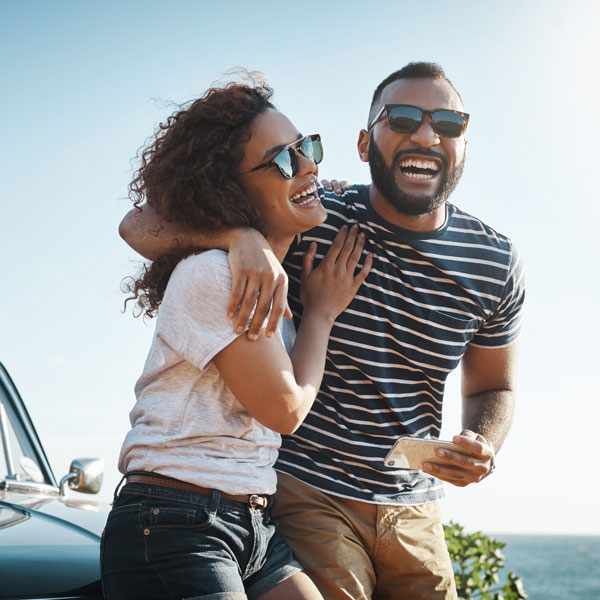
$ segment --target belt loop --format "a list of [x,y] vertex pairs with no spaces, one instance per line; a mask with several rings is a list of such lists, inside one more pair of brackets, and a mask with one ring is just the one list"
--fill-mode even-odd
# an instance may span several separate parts
[[125,473],[121,478],[115,489],[113,497],[113,504],[115,504],[117,500],[118,496],[119,489],[123,483],[123,482],[126,478],[128,474],[129,473]]
[[209,511],[212,515],[217,513],[220,502],[221,496],[220,491],[216,489],[213,489],[212,492],[211,502],[210,504]]

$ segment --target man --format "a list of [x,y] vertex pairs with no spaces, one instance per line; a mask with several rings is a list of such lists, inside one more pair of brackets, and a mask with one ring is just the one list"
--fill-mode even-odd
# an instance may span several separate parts
[[[324,194],[327,222],[303,235],[284,263],[290,282],[289,302],[297,318],[301,318],[299,287],[302,256],[312,241],[318,244],[317,256],[323,256],[340,226],[357,223],[368,239],[365,249],[375,255],[372,270],[349,307],[336,321],[330,339],[326,368],[318,398],[300,430],[284,439],[280,453],[278,490],[272,511],[293,550],[326,599],[456,598],[456,592],[440,519],[441,479],[460,487],[479,481],[492,471],[495,457],[509,429],[513,411],[515,370],[521,309],[524,296],[522,271],[518,255],[508,239],[447,202],[462,173],[466,147],[464,135],[468,119],[458,93],[437,64],[413,62],[385,79],[374,92],[367,128],[359,133],[358,147],[360,159],[369,163],[372,179],[370,186],[353,186],[342,194]],[[129,243],[148,257],[156,256],[183,234],[198,245],[228,248],[235,281],[231,309],[243,298],[235,327],[241,326],[260,297],[249,335],[255,337],[273,298],[268,334],[284,309],[283,290],[268,252],[253,232],[176,233],[168,225],[155,240],[144,233],[157,225],[148,210],[140,215],[131,212],[122,225],[122,233]],[[444,451],[421,472],[386,468],[382,461],[398,436],[438,437],[445,378],[460,362],[462,366],[462,432],[452,440],[468,454]],[[247,274],[239,261],[255,261],[262,267]]]

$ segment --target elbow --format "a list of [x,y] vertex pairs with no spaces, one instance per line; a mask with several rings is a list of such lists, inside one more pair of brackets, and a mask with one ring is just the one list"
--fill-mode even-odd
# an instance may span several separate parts
[[118,231],[120,236],[124,241],[130,245],[131,240],[133,232],[133,221],[134,217],[133,213],[135,209],[128,212],[122,220],[119,226]]
[[310,409],[314,400],[314,396],[307,398],[305,393],[301,393],[291,401],[286,402],[288,409],[280,413],[276,427],[272,428],[282,435],[289,435],[294,433],[302,424]]
[[304,419],[287,419],[283,424],[282,422],[276,431],[282,435],[289,435],[295,433],[302,423]]

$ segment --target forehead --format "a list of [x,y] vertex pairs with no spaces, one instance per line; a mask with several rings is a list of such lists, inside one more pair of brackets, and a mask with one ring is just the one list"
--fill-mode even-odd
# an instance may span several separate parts
[[245,148],[245,160],[252,162],[261,160],[268,154],[271,149],[287,145],[297,140],[300,134],[297,129],[287,117],[278,111],[273,109],[268,109],[256,117],[251,125],[252,136]]
[[444,108],[461,111],[465,109],[457,93],[449,83],[442,79],[420,78],[402,79],[391,82],[383,91],[377,109],[386,104],[411,104],[426,110]]

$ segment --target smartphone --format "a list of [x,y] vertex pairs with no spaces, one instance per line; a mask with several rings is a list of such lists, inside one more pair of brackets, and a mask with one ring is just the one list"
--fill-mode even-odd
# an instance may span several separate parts
[[455,451],[464,454],[469,453],[452,442],[442,440],[405,436],[398,439],[384,460],[384,465],[397,469],[422,470],[424,462],[440,463],[440,459],[435,455],[435,451],[439,448]]

